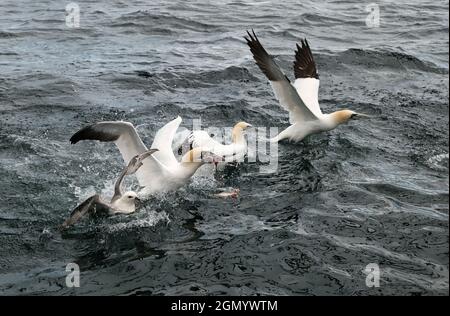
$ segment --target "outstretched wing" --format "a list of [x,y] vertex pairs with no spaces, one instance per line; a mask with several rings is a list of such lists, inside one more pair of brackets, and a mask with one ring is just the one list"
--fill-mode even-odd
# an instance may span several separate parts
[[104,121],[106,122],[101,122],[85,127],[74,134],[70,139],[71,144],[75,144],[81,140],[96,140],[104,142],[115,142],[124,159],[126,165],[133,157],[146,151],[146,147],[140,138],[132,123],[127,122],[117,121]]
[[64,221],[64,223],[60,226],[60,230],[66,229],[77,222],[82,218],[88,214],[90,215],[94,213],[99,209],[104,210],[108,210],[109,206],[101,202],[99,195],[95,195],[90,197],[83,202],[73,210],[68,219]]
[[288,111],[289,111],[291,123],[315,120],[318,119],[309,108],[305,104],[291,83],[272,58],[266,51],[259,41],[253,30],[253,34],[247,32],[249,38],[245,37],[256,63],[269,80],[276,96],[279,101],[281,106]]
[[[143,153],[148,150],[141,140],[134,127],[133,124],[126,122],[110,122],[100,122],[86,127],[77,132],[71,137],[70,141],[73,145],[81,140],[96,140],[106,142],[115,142],[126,164],[135,156]],[[167,167],[162,163],[153,157],[151,156],[143,162],[143,166],[135,173],[141,186],[154,186],[159,184],[159,183],[166,173]]]
[[128,165],[124,168],[116,181],[114,189],[114,195],[111,200],[111,204],[112,203],[118,199],[123,195],[122,190],[122,183],[126,175],[130,175],[136,173],[141,166],[143,166],[143,160],[150,156],[154,153],[158,151],[158,149],[151,149],[149,150],[144,152],[144,153],[134,156],[130,161]]
[[295,56],[294,68],[295,78],[294,86],[301,98],[311,111],[318,117],[322,116],[322,112],[319,105],[318,98],[319,83],[320,83],[316,65],[309,45],[306,39],[301,40],[301,46],[297,44],[297,48]]
[[156,133],[153,143],[151,147],[159,149],[160,150],[153,155],[158,160],[168,168],[173,168],[177,166],[178,162],[173,152],[172,145],[176,132],[182,121],[181,117],[178,116],[177,118],[168,123],[164,126]]

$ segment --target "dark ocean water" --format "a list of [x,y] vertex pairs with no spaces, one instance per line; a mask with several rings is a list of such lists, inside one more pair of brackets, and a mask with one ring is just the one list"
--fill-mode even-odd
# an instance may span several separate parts
[[[448,149],[449,70],[448,1],[380,1],[380,28],[367,27],[365,5],[358,1],[284,1],[230,0],[220,1],[77,1],[81,10],[80,29],[68,28],[65,23],[65,3],[58,1],[0,0],[0,259],[0,294],[87,295],[91,294],[234,295],[248,294],[301,295],[374,295],[449,294]],[[67,140],[78,128],[102,120],[127,120],[136,124],[147,145],[161,125],[181,114],[184,127],[190,128],[192,120],[200,118],[205,126],[227,127],[242,119],[258,126],[287,127],[287,113],[280,111],[266,79],[254,63],[243,38],[246,29],[254,28],[261,40],[291,79],[294,44],[306,35],[315,54],[321,78],[320,101],[325,113],[346,107],[375,116],[370,120],[352,122],[328,133],[316,135],[299,144],[279,145],[279,168],[275,174],[261,174],[258,163],[241,164],[237,170],[210,175],[207,167],[188,186],[173,194],[147,201],[144,209],[134,215],[110,218],[99,222],[86,221],[61,235],[55,230],[75,205],[94,192],[112,193],[113,183],[123,164],[115,145],[86,142],[71,146]],[[81,287],[76,289],[65,287],[66,264],[76,262],[81,268]],[[364,269],[368,263],[377,263],[381,269],[380,288],[366,287]],[[237,201],[212,198],[217,190],[236,186],[242,191]]]

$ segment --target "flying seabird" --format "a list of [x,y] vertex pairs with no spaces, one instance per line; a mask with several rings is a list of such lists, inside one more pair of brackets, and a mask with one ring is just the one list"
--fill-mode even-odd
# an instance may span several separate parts
[[[176,190],[180,187],[187,183],[197,170],[205,163],[214,163],[223,159],[207,149],[201,147],[192,149],[183,156],[180,162],[176,159],[172,149],[172,145],[175,134],[182,121],[181,116],[177,118],[168,123],[157,132],[151,147],[160,150],[144,161],[142,166],[136,173],[140,185],[144,188],[141,194],[154,194],[163,193]],[[147,148],[140,138],[134,126],[130,122],[114,121],[108,121],[106,122],[100,122],[86,127],[77,132],[71,137],[70,141],[73,145],[81,140],[98,140],[104,142],[115,142],[126,164],[135,155],[145,152]]]
[[293,85],[288,78],[281,70],[270,55],[269,55],[261,44],[254,31],[252,30],[253,35],[247,31],[248,37],[244,37],[252,53],[256,63],[269,80],[276,97],[283,108],[289,112],[289,118],[291,126],[284,130],[278,135],[269,141],[276,142],[286,139],[295,142],[300,141],[309,135],[331,130],[351,119],[369,116],[347,109],[338,111],[328,114],[323,114],[320,108],[318,100],[319,81],[319,77],[314,59],[308,43],[306,39],[301,40],[301,46],[297,44],[297,50],[295,55],[294,72],[296,80]]
[[118,214],[129,214],[135,212],[136,208],[136,200],[139,200],[136,193],[132,191],[122,192],[122,183],[126,175],[132,175],[143,165],[143,161],[154,153],[158,151],[158,149],[151,149],[141,154],[137,155],[131,159],[128,165],[122,171],[115,183],[114,194],[109,203],[105,201],[98,194],[91,196],[73,210],[70,216],[60,227],[60,229],[65,229],[77,222],[87,214],[94,216],[102,216]]
[[207,148],[216,155],[223,157],[226,162],[241,162],[244,158],[247,153],[247,142],[244,134],[245,130],[252,126],[251,124],[244,122],[239,122],[232,128],[232,143],[225,145],[213,139],[206,131],[200,130],[192,132],[189,138],[189,142],[193,148],[200,147]]

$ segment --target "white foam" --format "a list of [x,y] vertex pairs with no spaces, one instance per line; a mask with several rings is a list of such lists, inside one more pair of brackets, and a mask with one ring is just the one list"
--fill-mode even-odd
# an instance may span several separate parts
[[439,154],[431,157],[427,160],[427,164],[430,168],[435,169],[441,171],[448,170],[449,153],[444,153],[443,154]]
[[170,218],[166,212],[159,212],[151,211],[146,213],[146,217],[132,220],[128,222],[112,224],[113,225],[108,225],[108,231],[115,232],[129,229],[139,227],[139,228],[152,227],[156,226],[159,222],[164,221],[168,224],[170,223]]

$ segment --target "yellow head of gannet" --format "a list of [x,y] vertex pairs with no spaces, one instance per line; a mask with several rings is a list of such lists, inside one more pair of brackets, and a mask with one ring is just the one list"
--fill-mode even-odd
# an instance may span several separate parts
[[341,110],[331,113],[330,116],[332,120],[336,126],[347,122],[352,119],[361,118],[367,118],[371,116],[364,114],[355,112],[351,110],[345,109],[346,110]]
[[242,122],[238,122],[234,127],[232,131],[232,141],[233,143],[237,143],[243,141],[244,141],[244,137],[243,132],[247,129],[251,127],[252,127],[252,125],[248,123],[241,121]]

